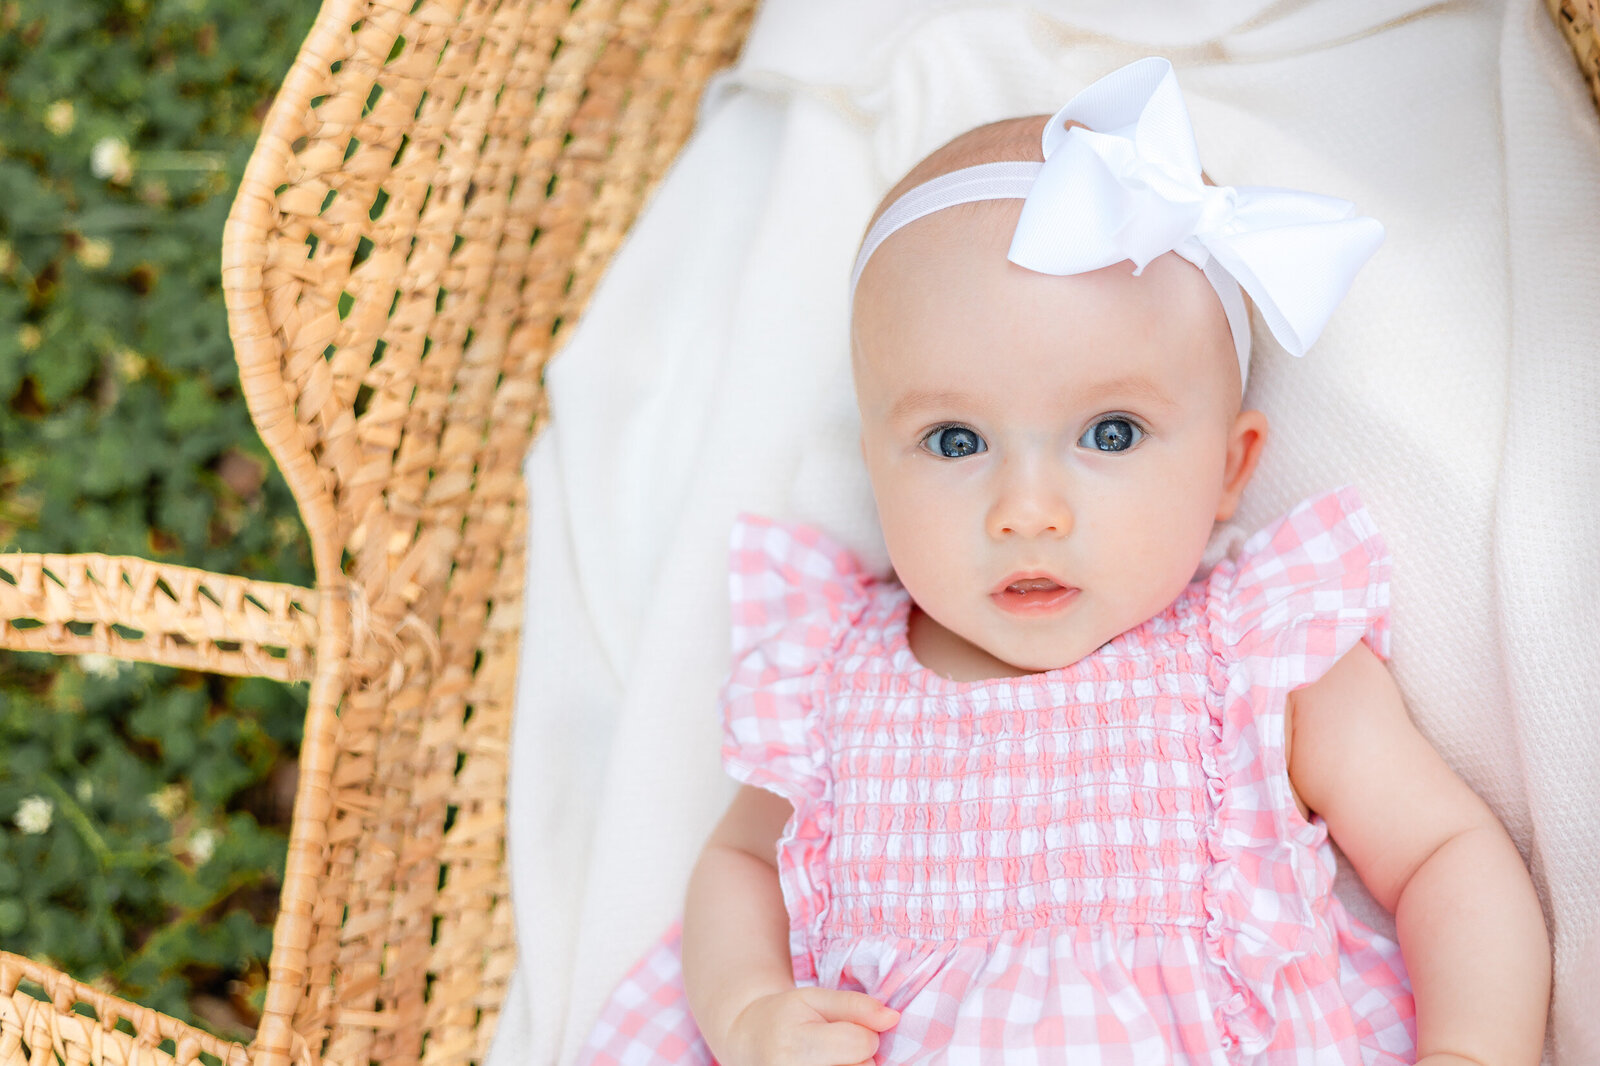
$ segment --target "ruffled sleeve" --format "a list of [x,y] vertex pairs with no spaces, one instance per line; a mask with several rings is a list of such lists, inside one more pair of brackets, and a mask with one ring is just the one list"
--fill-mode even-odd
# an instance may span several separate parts
[[1353,485],[1346,485],[1307,499],[1245,542],[1233,573],[1222,575],[1220,594],[1228,601],[1221,613],[1231,658],[1264,675],[1261,680],[1288,691],[1310,684],[1322,676],[1362,638],[1381,659],[1389,658],[1389,584],[1391,565],[1388,549]]
[[1272,1041],[1288,986],[1314,987],[1337,978],[1337,948],[1332,927],[1320,917],[1331,893],[1334,865],[1322,819],[1304,820],[1295,804],[1288,776],[1283,723],[1288,694],[1321,678],[1356,642],[1364,640],[1381,659],[1389,658],[1390,555],[1355,487],[1346,485],[1306,499],[1244,542],[1236,560],[1223,560],[1208,577],[1207,615],[1215,654],[1212,683],[1217,693],[1212,732],[1202,754],[1216,817],[1209,842],[1213,861],[1205,877],[1208,955],[1226,971],[1234,987],[1218,1020],[1246,1053],[1258,1053]]
[[791,923],[791,948],[797,981],[815,980],[810,946],[828,902],[825,851],[832,820],[832,790],[822,709],[836,651],[865,605],[868,574],[850,551],[811,527],[745,514],[735,519],[730,542],[730,585],[733,664],[722,694],[723,766],[735,780],[771,791],[789,800],[796,809],[778,843],[777,866]]

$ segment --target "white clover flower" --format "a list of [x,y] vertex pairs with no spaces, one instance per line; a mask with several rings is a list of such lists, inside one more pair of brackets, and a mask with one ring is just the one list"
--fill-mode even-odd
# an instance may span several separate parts
[[20,801],[13,820],[18,828],[23,834],[36,835],[43,834],[50,828],[53,814],[53,805],[48,798],[36,794],[25,797]]
[[112,246],[109,241],[93,238],[85,238],[79,245],[76,252],[76,256],[83,265],[92,269],[101,269],[108,265],[112,256]]
[[152,809],[161,816],[169,820],[177,816],[182,810],[185,799],[184,791],[181,785],[175,784],[169,784],[148,797],[148,802]]
[[190,836],[187,843],[187,850],[197,865],[203,865],[211,859],[221,838],[221,833],[213,829],[207,828],[198,828]]
[[86,778],[78,781],[75,787],[75,795],[80,804],[88,804],[93,801],[94,793],[94,786],[92,781]]
[[60,136],[70,132],[75,123],[75,107],[69,100],[58,100],[50,105],[45,112],[43,122],[48,131],[55,135]]
[[128,145],[119,137],[105,137],[96,143],[91,151],[90,165],[92,173],[97,177],[115,184],[126,184],[131,180],[133,172],[133,161]]
[[111,352],[113,362],[120,376],[126,381],[132,381],[143,377],[148,367],[148,360],[135,350],[125,347],[118,347]]
[[103,678],[114,678],[118,676],[122,665],[119,660],[111,656],[97,653],[85,653],[77,656],[79,668],[86,673]]

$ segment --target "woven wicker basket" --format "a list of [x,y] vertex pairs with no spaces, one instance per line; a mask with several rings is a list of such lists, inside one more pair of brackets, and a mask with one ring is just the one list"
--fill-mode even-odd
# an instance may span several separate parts
[[[544,416],[541,368],[571,329],[638,209],[686,137],[706,78],[735,56],[755,0],[418,0],[405,11],[368,0],[327,0],[267,119],[224,233],[224,287],[243,389],[256,425],[295,494],[312,542],[318,584],[312,590],[113,556],[6,555],[0,585],[0,646],[72,654],[91,652],[222,673],[312,682],[288,857],[261,1025],[250,1047],[223,1041],[18,956],[0,952],[0,1063],[190,1064],[206,1053],[230,1065],[452,1063],[483,1058],[513,964],[513,937],[504,863],[506,757],[521,617],[525,515],[520,463]],[[1599,92],[1596,0],[1547,0]],[[44,987],[43,1000],[18,987],[24,980]]]

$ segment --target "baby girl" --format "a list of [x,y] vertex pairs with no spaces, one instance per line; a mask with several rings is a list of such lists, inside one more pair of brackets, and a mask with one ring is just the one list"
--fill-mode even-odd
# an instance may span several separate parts
[[[819,530],[743,515],[732,532],[733,669],[724,691],[725,767],[742,785],[694,867],[682,924],[624,980],[591,1037],[582,1062],[771,1064],[988,1063],[1536,1064],[1549,993],[1549,944],[1532,883],[1503,827],[1412,727],[1389,669],[1388,552],[1352,486],[1311,495],[1208,570],[1200,565],[1216,523],[1231,518],[1268,440],[1265,416],[1241,407],[1251,342],[1246,292],[1285,349],[1302,355],[1383,235],[1342,201],[1291,190],[1217,187],[1205,181],[1170,64],[1151,57],[1097,81],[1056,114],[998,122],[963,134],[920,162],[886,197],[856,260],[852,332],[861,444],[895,578],[881,581]],[[1398,945],[1360,924],[1333,897],[1333,840],[1397,923]]]

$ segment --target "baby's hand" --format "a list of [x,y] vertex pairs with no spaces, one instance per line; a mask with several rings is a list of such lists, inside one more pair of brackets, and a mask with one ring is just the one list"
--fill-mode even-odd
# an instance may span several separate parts
[[765,996],[747,1005],[735,1019],[726,1039],[731,1053],[725,1066],[870,1066],[879,1043],[879,1033],[894,1026],[900,1014],[863,993],[805,986]]

